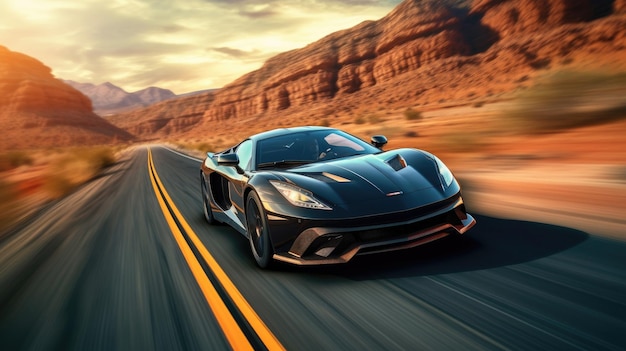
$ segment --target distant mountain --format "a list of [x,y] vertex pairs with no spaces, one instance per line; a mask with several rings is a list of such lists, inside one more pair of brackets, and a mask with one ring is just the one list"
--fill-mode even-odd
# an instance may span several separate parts
[[51,74],[51,69],[36,59],[0,46],[0,129],[2,133],[0,140],[0,151],[12,149],[52,148],[50,147],[85,145],[108,144],[132,140],[133,136],[111,124],[93,112],[91,100],[79,91],[57,79]]
[[177,96],[172,91],[156,87],[151,87],[130,93],[115,85],[108,82],[97,85],[89,83],[81,83],[70,80],[64,80],[64,82],[72,86],[90,98],[93,104],[94,110],[96,113],[102,116],[128,111],[139,107],[143,107],[172,98]]
[[189,130],[203,119],[204,113],[211,105],[214,99],[216,89],[210,89],[199,92],[188,93],[169,100],[160,102],[143,108],[135,109],[131,111],[113,115],[107,117],[107,121],[133,134],[142,135],[143,139],[165,138],[169,135]]

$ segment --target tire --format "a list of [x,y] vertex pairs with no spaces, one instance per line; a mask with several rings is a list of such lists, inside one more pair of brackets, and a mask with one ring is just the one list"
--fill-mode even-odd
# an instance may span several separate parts
[[202,204],[205,220],[210,224],[214,224],[217,222],[216,221],[213,215],[210,203],[208,190],[206,182],[202,173],[201,176],[201,184],[202,196],[203,204]]
[[259,198],[255,191],[251,191],[247,198],[246,205],[246,216],[247,232],[252,253],[258,266],[265,269],[270,267],[274,264],[273,255],[274,254],[267,224],[267,217],[263,207]]

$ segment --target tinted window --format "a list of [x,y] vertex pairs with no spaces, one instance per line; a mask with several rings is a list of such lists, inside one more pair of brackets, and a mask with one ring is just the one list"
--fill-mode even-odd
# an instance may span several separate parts
[[252,156],[252,141],[248,140],[246,140],[239,145],[236,150],[236,154],[238,155],[239,161],[239,166],[243,169],[248,169],[249,164]]
[[257,165],[275,162],[290,161],[302,161],[306,163],[364,154],[371,154],[380,152],[380,150],[365,142],[344,132],[337,130],[329,129],[294,133],[261,140],[257,144]]

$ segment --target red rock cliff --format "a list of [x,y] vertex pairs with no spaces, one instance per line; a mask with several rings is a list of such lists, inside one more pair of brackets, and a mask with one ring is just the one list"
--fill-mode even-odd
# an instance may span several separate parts
[[211,108],[206,111],[205,118],[210,121],[281,110],[356,91],[392,79],[399,74],[415,69],[432,61],[452,56],[466,54],[471,50],[464,41],[460,20],[447,7],[436,1],[405,1],[384,18],[375,22],[365,22],[353,28],[334,33],[303,48],[280,54],[268,60],[261,68],[242,77],[220,90]]
[[[448,1],[406,0],[381,20],[365,22],[352,28],[334,33],[303,48],[280,54],[270,59],[259,69],[241,77],[218,92],[212,105],[205,113],[205,124],[226,119],[266,114],[337,98],[392,81],[408,72],[418,72],[422,67],[433,65],[432,75],[443,65],[453,70],[466,62],[468,58],[486,51],[498,44],[491,54],[495,66],[506,67],[504,71],[510,71],[520,58],[536,69],[547,66],[551,59],[542,57],[541,53],[524,51],[531,48],[546,55],[564,56],[568,50],[575,50],[601,36],[603,31],[619,47],[621,39],[619,28],[625,22],[622,18],[602,28],[588,29],[581,27],[564,30],[570,34],[558,33],[559,28],[569,24],[584,24],[613,13],[624,12],[624,0],[575,0],[476,0],[464,6],[451,6]],[[495,60],[501,49],[512,60],[507,62]],[[521,48],[508,42],[526,38],[530,41]],[[421,76],[419,80],[428,83],[429,77]],[[518,57],[511,57],[509,51],[515,51]],[[446,77],[440,85],[449,84]],[[423,90],[421,86],[414,86],[416,91]],[[474,57],[474,61],[481,60],[485,57]],[[448,61],[459,60],[456,65]],[[532,44],[535,36],[537,45]],[[608,27],[618,25],[617,29]]]
[[32,148],[92,144],[104,144],[116,141],[130,140],[132,136],[112,125],[93,113],[91,102],[88,98],[73,88],[54,78],[50,69],[37,60],[21,53],[13,52],[0,45],[0,127],[3,131],[3,136],[0,142],[0,150],[18,148]]
[[[626,66],[626,0],[477,0],[473,1],[449,0],[405,0],[386,16],[378,21],[366,21],[352,28],[331,34],[305,47],[280,54],[266,61],[262,67],[241,77],[216,92],[212,101],[204,101],[203,119],[194,125],[192,119],[180,127],[160,117],[169,106],[176,112],[175,102],[165,102],[157,115],[138,115],[132,131],[139,134],[174,135],[183,131],[187,137],[197,138],[210,133],[230,131],[233,123],[222,123],[228,119],[244,124],[261,119],[265,128],[297,124],[301,117],[308,121],[339,117],[354,118],[354,112],[365,106],[393,109],[440,104],[456,104],[488,99],[496,99],[526,85],[535,76],[546,70],[584,65],[588,62]],[[167,120],[176,120],[172,113]]]

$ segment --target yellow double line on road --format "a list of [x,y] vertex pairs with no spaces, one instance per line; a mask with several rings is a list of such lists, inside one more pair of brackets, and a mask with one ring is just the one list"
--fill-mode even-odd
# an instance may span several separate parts
[[162,211],[175,239],[203,294],[233,350],[253,350],[253,347],[214,286],[209,279],[185,238],[176,221],[178,222],[204,260],[231,300],[268,350],[285,350],[282,345],[256,313],[238,290],[203,244],[176,207],[168,194],[155,169],[150,148],[148,150],[148,167],[152,185]]

